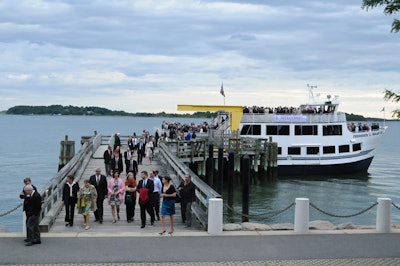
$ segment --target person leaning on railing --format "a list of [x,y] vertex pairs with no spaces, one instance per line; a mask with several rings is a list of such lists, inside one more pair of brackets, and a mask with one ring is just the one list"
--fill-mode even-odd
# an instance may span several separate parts
[[184,224],[185,222],[187,227],[191,227],[192,221],[192,216],[191,209],[192,203],[196,200],[195,191],[195,186],[193,182],[191,180],[191,176],[188,174],[185,175],[185,180],[181,182],[181,183],[178,188],[181,198],[181,213],[182,221]]

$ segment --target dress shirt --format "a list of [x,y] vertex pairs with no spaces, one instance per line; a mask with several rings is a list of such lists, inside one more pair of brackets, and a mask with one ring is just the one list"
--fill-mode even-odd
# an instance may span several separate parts
[[158,178],[150,178],[150,180],[152,180],[154,184],[154,191],[152,192],[157,193],[155,192],[160,193],[162,189],[162,185],[160,179]]

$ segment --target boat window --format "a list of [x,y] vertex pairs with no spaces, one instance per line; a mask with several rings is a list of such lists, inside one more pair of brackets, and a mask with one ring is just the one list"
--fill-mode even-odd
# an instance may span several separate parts
[[326,154],[334,154],[335,152],[335,146],[324,146],[323,149],[323,153]]
[[288,154],[291,155],[300,155],[301,153],[301,148],[299,147],[288,147]]
[[288,129],[291,128],[287,125],[267,125],[266,128],[266,135],[289,135],[290,130]]
[[261,125],[243,125],[242,129],[240,134],[243,135],[261,135]]
[[278,155],[281,155],[282,153],[282,147],[278,147]]
[[305,126],[301,125],[296,125],[295,128],[295,135],[318,135],[318,126],[316,125],[309,125]]
[[323,126],[323,136],[340,135],[342,135],[342,125],[327,125]]
[[354,144],[353,145],[353,152],[356,151],[362,150],[361,149],[361,143],[356,143]]
[[319,154],[319,147],[307,147],[307,154],[312,155]]
[[339,148],[339,153],[349,152],[350,150],[350,149],[349,145],[340,145]]

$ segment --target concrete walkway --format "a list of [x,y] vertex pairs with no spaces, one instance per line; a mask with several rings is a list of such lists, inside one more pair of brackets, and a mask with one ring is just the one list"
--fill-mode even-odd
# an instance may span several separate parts
[[15,265],[25,264],[96,265],[136,265],[131,263],[143,263],[138,265],[158,265],[166,263],[170,265],[400,265],[400,233],[382,234],[357,230],[350,234],[343,232],[336,234],[326,231],[319,231],[304,235],[300,235],[290,232],[280,235],[275,232],[225,232],[219,236],[210,236],[206,232],[200,233],[181,232],[170,236],[128,234],[107,236],[101,233],[86,232],[78,233],[52,233],[42,234],[42,244],[29,247],[24,246],[22,234],[0,234],[0,264]]

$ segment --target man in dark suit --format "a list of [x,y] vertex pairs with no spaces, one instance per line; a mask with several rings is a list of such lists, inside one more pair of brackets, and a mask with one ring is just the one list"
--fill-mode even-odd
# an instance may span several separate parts
[[[141,228],[144,228],[146,224],[146,210],[149,214],[151,219],[151,225],[154,225],[155,218],[154,214],[154,210],[152,204],[152,193],[154,189],[154,185],[153,181],[148,178],[148,174],[146,170],[141,172],[142,178],[142,180],[140,180],[137,187],[137,191],[139,192],[139,201],[141,217]],[[147,194],[147,199],[144,203],[142,199],[145,194]]]
[[24,187],[24,191],[27,198],[27,203],[25,207],[26,209],[27,223],[27,235],[26,246],[31,246],[35,244],[41,244],[40,232],[39,227],[39,220],[41,209],[42,200],[40,194],[34,190],[32,185],[27,185]]
[[115,150],[116,148],[121,146],[120,135],[120,133],[116,133],[114,136],[114,145],[113,149]]
[[66,226],[70,226],[71,227],[73,226],[75,206],[77,202],[77,196],[79,189],[79,184],[75,182],[74,183],[74,178],[72,175],[68,175],[66,183],[64,184],[62,198],[62,202],[64,203],[65,209],[66,215],[65,213],[65,218]]
[[120,148],[118,147],[114,152],[112,156],[111,163],[111,169],[114,174],[115,171],[119,171],[117,172],[121,173],[123,172],[123,161],[122,156],[120,152]]
[[133,155],[133,150],[128,147],[127,148],[127,149],[124,153],[124,158],[125,164],[130,160],[130,156]]
[[[23,213],[24,211],[26,216],[26,209],[29,202],[28,200],[31,198],[27,197],[26,196],[26,192],[25,194],[24,187],[27,185],[32,185],[33,189],[33,190],[37,191],[37,189],[31,182],[31,178],[29,177],[27,177],[23,179],[24,186],[21,193],[20,194],[20,199],[23,199]],[[29,239],[25,239],[25,242],[29,241],[27,240]],[[27,222],[27,218],[26,221],[24,222]]]
[[145,143],[143,138],[141,138],[137,146],[138,162],[138,164],[142,164],[143,157],[145,156]]
[[138,166],[136,160],[133,159],[133,155],[130,155],[129,159],[127,160],[126,161],[126,173],[132,172],[134,176],[135,181],[136,179],[136,175],[138,171]]
[[90,184],[91,184],[96,188],[97,194],[97,209],[94,213],[95,217],[95,222],[99,222],[101,224],[103,221],[103,204],[104,200],[108,193],[106,176],[105,176],[101,174],[101,170],[102,169],[98,168],[95,171],[95,175],[90,176]]
[[109,145],[107,150],[103,152],[103,157],[105,165],[105,168],[107,176],[110,175],[111,175],[111,167],[112,151],[112,147]]

